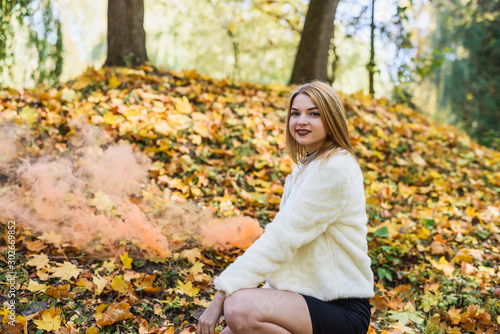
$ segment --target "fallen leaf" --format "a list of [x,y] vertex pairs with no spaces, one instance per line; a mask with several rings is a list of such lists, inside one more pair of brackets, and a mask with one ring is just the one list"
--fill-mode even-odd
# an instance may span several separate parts
[[49,264],[49,260],[46,254],[40,254],[38,255],[31,255],[31,259],[27,261],[27,265],[36,267],[37,269],[41,269],[46,267],[50,267]]
[[94,327],[94,326],[87,328],[85,332],[85,334],[99,334],[99,330]]
[[408,311],[404,312],[390,311],[387,313],[391,314],[388,319],[390,319],[404,325],[408,324],[410,320],[414,323],[421,324],[426,320],[423,317],[422,319],[423,313],[419,311],[412,312]]
[[405,325],[405,324],[398,322],[397,322],[393,324],[388,325],[390,326],[390,327],[398,330],[402,332],[403,333],[407,333],[412,334],[416,332],[413,329],[406,326]]
[[111,78],[108,81],[108,86],[113,89],[118,87],[121,83],[119,79],[113,74]]
[[94,317],[96,321],[99,320],[101,320],[103,318],[103,314],[104,310],[108,307],[109,304],[103,304],[96,306],[96,309]]
[[68,296],[69,291],[70,287],[69,284],[64,284],[66,285],[59,285],[56,287],[49,287],[46,292],[48,295],[54,298],[64,298]]
[[182,258],[187,258],[188,260],[191,264],[195,264],[196,263],[196,259],[200,259],[203,258],[203,257],[199,249],[197,248],[192,248],[194,249],[183,250],[180,255],[181,255]]
[[204,264],[198,261],[190,268],[190,272],[193,274],[198,274],[203,272],[203,268]]
[[25,121],[30,124],[34,124],[38,120],[39,114],[35,109],[29,106],[25,106],[19,113],[19,117]]
[[143,274],[143,276],[142,276],[133,283],[136,287],[138,291],[155,292],[160,290],[160,287],[153,287],[153,283],[156,277],[156,275],[147,275]]
[[43,290],[47,288],[48,286],[44,285],[46,284],[41,284],[36,282],[32,280],[31,279],[27,288],[30,291],[35,292]]
[[82,270],[79,269],[73,264],[65,260],[63,264],[57,263],[57,267],[53,267],[49,269],[53,274],[53,276],[60,277],[61,279],[69,281],[72,278],[77,278]]
[[115,275],[111,284],[111,287],[115,290],[122,293],[129,291],[130,287],[129,283],[125,282],[123,279],[123,275]]
[[110,325],[117,322],[127,319],[134,318],[134,316],[129,310],[129,303],[120,303],[118,304],[112,303],[107,310],[103,315],[102,319],[96,321],[97,327],[101,328],[106,325]]
[[116,268],[116,264],[113,259],[109,261],[105,261],[102,265],[102,267],[106,269],[109,273],[113,272]]
[[449,312],[447,312],[450,317],[452,324],[459,324],[461,319],[461,310],[463,309],[456,309],[454,306],[447,311]]
[[192,286],[192,282],[188,282],[184,284],[182,281],[179,280],[177,281],[178,285],[178,290],[182,293],[188,296],[193,297],[198,294],[200,290],[199,288],[195,288]]
[[46,310],[41,314],[42,318],[41,320],[37,320],[35,319],[33,320],[39,330],[45,330],[49,332],[49,333],[60,329],[61,327],[61,322],[60,313],[56,315],[57,311],[51,308]]
[[27,248],[32,252],[39,252],[46,247],[45,241],[38,239],[34,241],[26,241],[25,243]]
[[128,252],[124,253],[125,254],[120,255],[120,259],[121,259],[123,265],[122,269],[128,269],[132,268],[131,264],[133,261],[133,259],[128,257]]
[[96,295],[100,295],[106,286],[108,282],[106,279],[97,275],[93,277],[93,282],[96,286],[95,290],[94,291]]

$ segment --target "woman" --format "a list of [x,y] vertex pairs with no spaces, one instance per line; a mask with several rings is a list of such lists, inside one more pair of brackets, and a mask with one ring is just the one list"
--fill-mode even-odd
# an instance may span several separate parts
[[[286,131],[286,148],[297,165],[286,180],[279,211],[272,222],[266,226],[265,233],[215,279],[216,295],[199,320],[198,334],[213,334],[220,315],[224,314],[227,327],[222,334],[275,333],[311,334],[336,333],[367,333],[371,312],[368,298],[373,296],[373,275],[367,250],[367,221],[362,173],[351,144],[342,101],[329,85],[317,81],[300,86],[292,93],[287,106]],[[264,288],[257,287],[266,281]]]

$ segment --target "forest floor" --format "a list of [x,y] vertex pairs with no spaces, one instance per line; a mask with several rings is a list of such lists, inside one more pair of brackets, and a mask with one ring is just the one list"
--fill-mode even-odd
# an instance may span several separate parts
[[[262,233],[262,229],[277,213],[285,177],[294,165],[284,151],[285,101],[292,87],[266,86],[212,79],[192,71],[168,72],[145,66],[139,69],[111,68],[90,71],[70,82],[52,87],[41,86],[29,91],[0,90],[0,213],[2,232],[0,241],[1,333],[195,333],[198,317],[214,295],[213,279]],[[407,106],[359,94],[343,95],[352,141],[364,174],[369,224],[368,243],[375,283],[370,333],[498,333],[500,329],[500,153],[481,146],[451,126],[437,124]]]

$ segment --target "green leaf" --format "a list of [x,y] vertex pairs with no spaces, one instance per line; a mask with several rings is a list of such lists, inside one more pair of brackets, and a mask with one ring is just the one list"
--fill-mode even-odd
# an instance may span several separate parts
[[378,269],[377,267],[377,273],[379,277],[379,280],[383,280],[385,278],[392,282],[392,274],[387,270],[383,268],[379,267]]
[[389,233],[388,228],[389,227],[385,226],[378,229],[374,232],[374,236],[381,237],[389,237]]
[[435,226],[435,221],[436,220],[432,219],[421,218],[420,221],[422,225],[428,229]]

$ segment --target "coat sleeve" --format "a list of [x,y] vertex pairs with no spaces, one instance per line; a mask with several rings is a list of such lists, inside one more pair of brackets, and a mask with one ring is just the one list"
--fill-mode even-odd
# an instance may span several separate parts
[[264,234],[239,257],[220,274],[214,281],[216,289],[224,291],[229,295],[238,290],[246,288],[254,288],[264,281],[284,263],[291,259],[300,247],[312,241],[324,232],[330,224],[334,223],[342,213],[349,189],[349,173],[339,164],[333,164],[331,159],[326,165],[318,168],[317,164],[309,166],[303,172],[303,180],[293,191],[293,195],[288,198],[285,204],[271,223],[266,226]]

